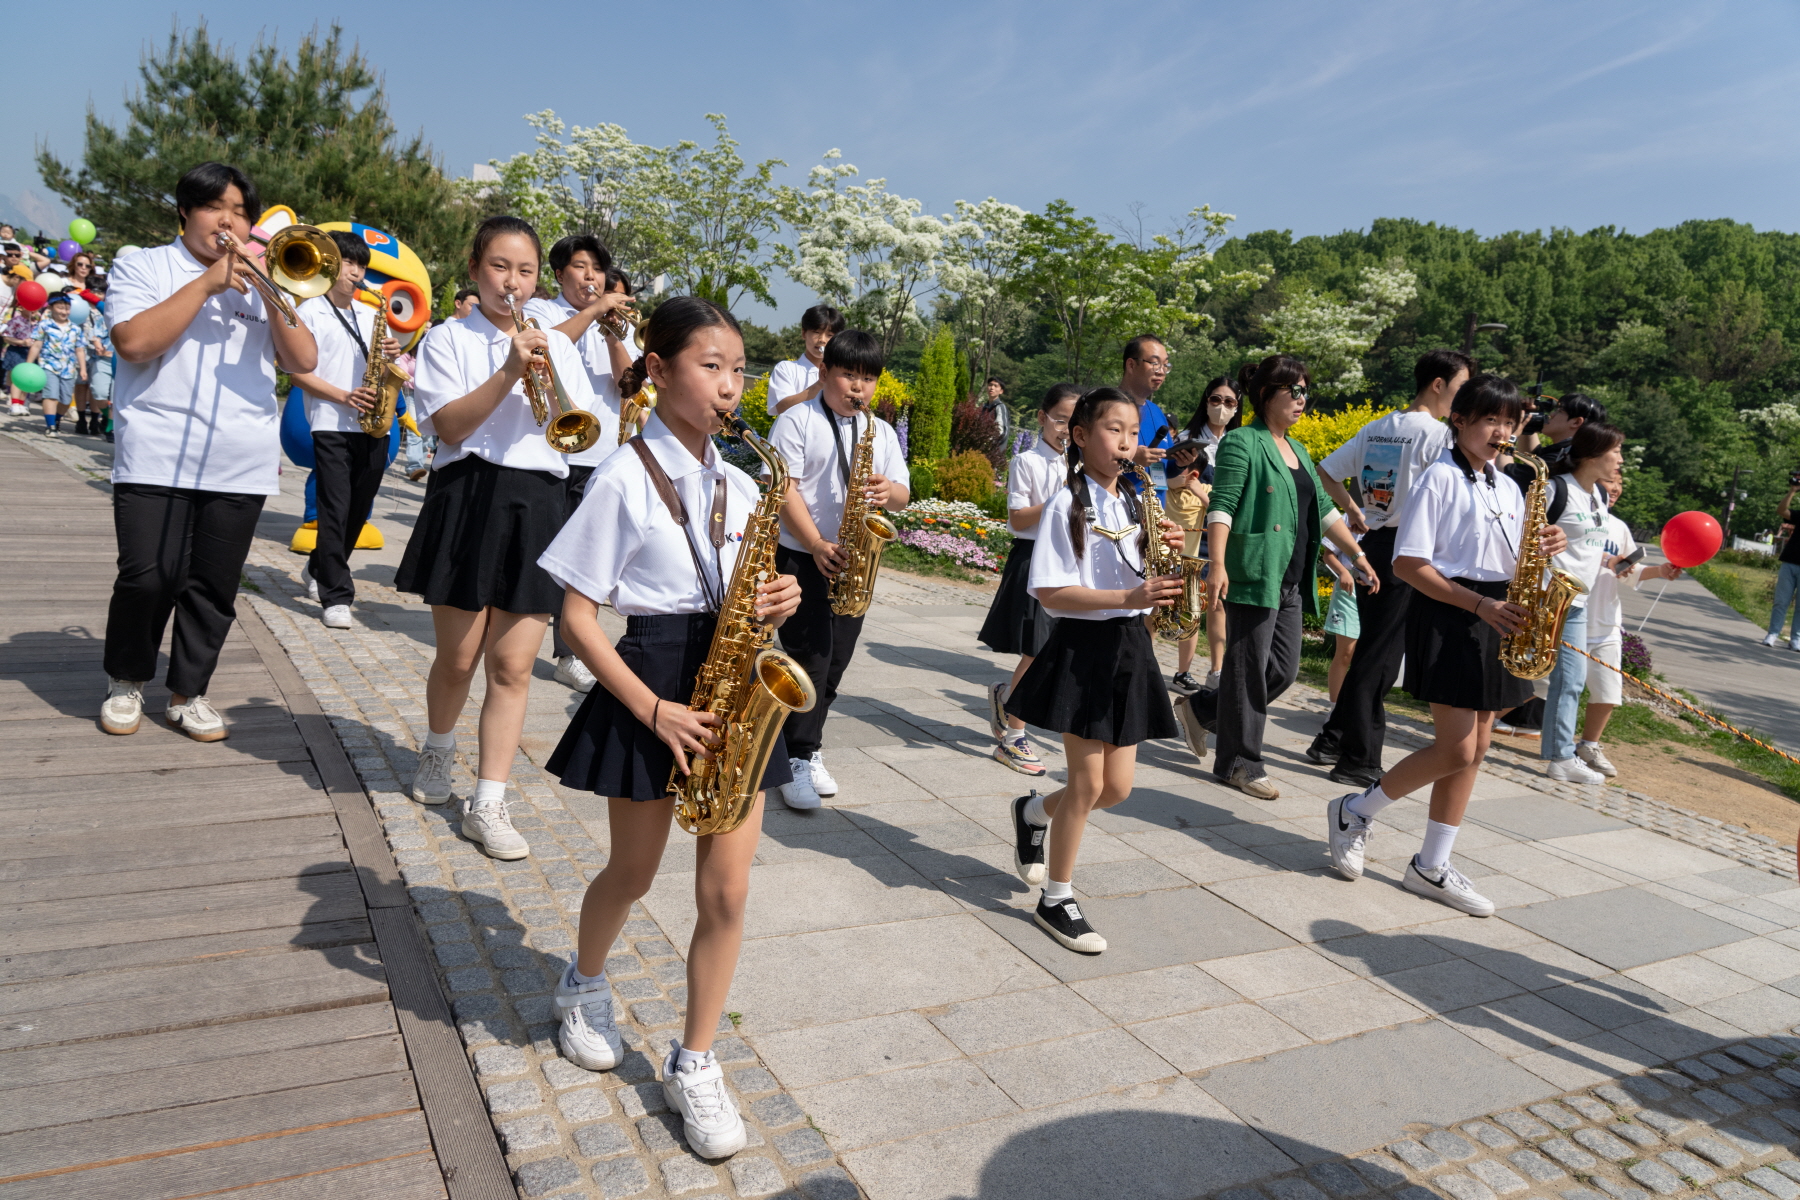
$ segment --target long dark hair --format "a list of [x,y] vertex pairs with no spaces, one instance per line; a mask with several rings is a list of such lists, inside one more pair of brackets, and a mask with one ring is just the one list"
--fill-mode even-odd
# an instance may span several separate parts
[[1570,440],[1570,448],[1567,454],[1547,468],[1550,475],[1572,473],[1581,461],[1601,456],[1622,445],[1625,440],[1623,431],[1608,423],[1589,421],[1580,426]]
[[1242,395],[1232,377],[1228,375],[1219,375],[1209,381],[1203,390],[1201,401],[1195,412],[1189,420],[1183,432],[1186,437],[1197,437],[1210,427],[1208,399],[1222,388],[1230,390],[1241,411]]
[[[1135,402],[1118,389],[1104,386],[1095,388],[1081,395],[1070,418],[1070,442],[1065,453],[1067,480],[1072,496],[1069,520],[1071,543],[1078,561],[1084,555],[1088,514],[1092,507],[1092,497],[1083,465],[1081,452],[1073,437],[1073,430],[1078,427],[1090,430],[1112,404],[1129,404],[1135,409]],[[1123,490],[1129,512],[1137,523],[1142,524],[1142,512],[1135,488],[1127,487]],[[1147,540],[1141,540],[1141,546],[1147,546]]]
[[676,296],[657,305],[644,327],[644,354],[618,378],[619,395],[626,397],[634,396],[648,379],[647,360],[653,353],[667,363],[685,349],[699,330],[724,325],[741,335],[741,329],[737,320],[728,310],[712,301],[694,296]]

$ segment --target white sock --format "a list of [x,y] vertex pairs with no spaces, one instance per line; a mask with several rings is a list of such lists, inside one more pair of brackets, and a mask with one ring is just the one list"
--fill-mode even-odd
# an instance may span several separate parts
[[1033,794],[1024,809],[1022,814],[1026,822],[1036,827],[1047,827],[1051,819],[1045,810],[1044,797],[1040,794]]
[[429,748],[438,749],[454,748],[456,743],[454,732],[440,733],[429,730],[424,744]]
[[1371,819],[1384,808],[1395,802],[1396,798],[1388,796],[1379,782],[1349,802],[1346,806],[1351,812],[1360,817]]
[[1600,742],[1584,739],[1580,739],[1577,744],[1579,746],[1583,746],[1597,748],[1600,746]]
[[1072,881],[1060,882],[1048,880],[1045,886],[1043,896],[1044,902],[1055,905],[1073,898]]
[[1460,826],[1448,825],[1428,819],[1422,846],[1418,856],[1419,865],[1422,869],[1436,871],[1446,865]]
[[578,958],[569,964],[566,974],[566,979],[569,986],[576,987],[585,985],[605,979],[605,970],[594,976],[584,975],[579,971]]
[[471,807],[476,808],[504,802],[505,781],[495,781],[484,779],[478,779]]
[[713,1061],[713,1052],[709,1050],[702,1052],[694,1052],[685,1048],[677,1041],[672,1041],[671,1045],[675,1051],[675,1066],[677,1071],[701,1067],[708,1065]]

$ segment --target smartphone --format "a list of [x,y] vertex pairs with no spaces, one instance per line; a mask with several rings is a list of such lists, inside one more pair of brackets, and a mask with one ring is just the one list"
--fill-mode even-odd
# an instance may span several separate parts
[[1639,564],[1646,555],[1646,548],[1640,545],[1633,553],[1623,558],[1615,567],[1615,572],[1621,576]]

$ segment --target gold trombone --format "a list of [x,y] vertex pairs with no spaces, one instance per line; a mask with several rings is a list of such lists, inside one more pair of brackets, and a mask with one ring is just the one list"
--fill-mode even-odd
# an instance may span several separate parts
[[[540,426],[546,426],[544,435],[551,448],[562,454],[574,454],[591,448],[599,439],[600,423],[594,415],[571,404],[548,354],[536,351],[531,359],[522,382],[536,421]],[[508,292],[505,300],[518,329],[541,328],[535,319],[523,317],[513,294]]]
[[305,299],[324,294],[333,286],[341,268],[341,257],[334,241],[320,229],[305,225],[289,225],[274,235],[267,244],[264,255],[270,271],[262,270],[228,231],[220,230],[216,236],[219,247],[242,261],[250,272],[252,283],[270,306],[278,311],[289,328],[297,328],[301,321],[289,296]]

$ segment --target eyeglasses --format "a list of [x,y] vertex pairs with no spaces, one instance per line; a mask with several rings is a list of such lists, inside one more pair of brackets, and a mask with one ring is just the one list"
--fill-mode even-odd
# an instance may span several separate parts
[[1060,429],[1066,429],[1069,425],[1069,420],[1065,418],[1046,417],[1046,422],[1049,426]]
[[1153,373],[1159,372],[1166,373],[1171,369],[1167,361],[1141,358],[1132,360],[1137,361],[1149,371]]

